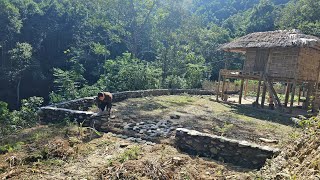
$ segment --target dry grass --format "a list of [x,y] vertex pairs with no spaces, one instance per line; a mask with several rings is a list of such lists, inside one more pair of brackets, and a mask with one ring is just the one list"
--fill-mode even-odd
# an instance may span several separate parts
[[[92,137],[91,131],[87,129],[80,129],[76,126],[66,124],[61,126],[41,126],[29,129],[13,136],[9,136],[1,145],[4,146],[8,144],[12,145],[21,143],[4,154],[0,155],[0,178],[23,179],[66,179],[70,177],[77,179],[252,179],[256,177],[255,173],[237,169],[209,159],[191,156],[179,151],[169,144],[157,144],[153,146],[144,144],[138,144],[106,134],[100,136]],[[251,140],[263,144],[258,141],[258,137],[274,138],[280,140],[279,144],[274,146],[284,146],[286,142],[299,137],[301,132],[293,128],[270,121],[281,117],[255,112],[249,109],[242,109],[232,106],[209,101],[209,96],[195,96],[183,95],[181,96],[166,96],[131,99],[115,104],[114,113],[118,117],[112,121],[125,121],[134,122],[151,120],[156,121],[170,118],[170,114],[180,114],[180,119],[172,119],[173,122],[192,129],[240,139]],[[319,167],[317,158],[308,165],[311,167]]]

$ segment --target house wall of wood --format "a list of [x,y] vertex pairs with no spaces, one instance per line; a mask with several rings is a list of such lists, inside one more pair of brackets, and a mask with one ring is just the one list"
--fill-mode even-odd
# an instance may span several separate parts
[[320,53],[320,51],[310,48],[301,48],[300,50],[298,64],[298,79],[306,81],[316,81],[319,74]]
[[266,64],[268,60],[268,49],[263,49],[253,48],[251,49],[247,49],[246,52],[246,58],[243,69],[244,72],[255,72],[264,71],[265,69]]
[[320,57],[320,51],[310,48],[300,48],[296,47],[294,48],[280,48],[264,49],[252,48],[246,50],[246,59],[244,63],[243,72],[252,72],[265,71],[270,77],[287,79],[285,78],[294,79],[296,75],[299,81],[316,81],[319,75]]
[[273,48],[275,49],[270,49],[269,59],[267,65],[266,72],[269,76],[279,78],[294,78],[298,68],[298,64],[299,48]]

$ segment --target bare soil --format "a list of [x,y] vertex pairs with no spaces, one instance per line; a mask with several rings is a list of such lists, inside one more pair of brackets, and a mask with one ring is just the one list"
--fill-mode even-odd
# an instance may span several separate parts
[[[7,179],[255,179],[262,176],[255,171],[242,169],[206,158],[191,156],[176,149],[173,144],[174,132],[171,137],[163,138],[154,145],[133,142],[126,139],[119,138],[111,133],[104,133],[98,134],[87,128],[83,128],[66,122],[65,124],[40,126],[24,130],[1,141],[0,146],[4,147],[10,145],[6,152],[0,153],[0,179]],[[151,121],[169,120],[178,126],[237,139],[252,141],[262,145],[284,148],[287,143],[298,139],[302,133],[300,129],[290,126],[287,117],[276,114],[272,114],[255,111],[255,108],[223,104],[211,101],[209,96],[195,96],[183,95],[181,96],[166,96],[131,99],[114,104],[113,114],[117,118],[106,121],[110,130],[117,132],[123,132],[123,124]],[[259,138],[276,139],[278,143],[264,143]],[[179,118],[170,119],[170,116]]]

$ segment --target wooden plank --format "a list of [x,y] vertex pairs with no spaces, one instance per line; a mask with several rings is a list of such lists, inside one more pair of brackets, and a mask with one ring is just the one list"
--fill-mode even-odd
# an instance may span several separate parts
[[239,104],[241,104],[243,91],[244,81],[244,79],[241,79],[240,91],[239,98]]
[[269,92],[271,95],[273,99],[273,100],[277,100],[275,101],[277,106],[280,108],[282,108],[280,100],[278,97],[276,92],[274,88],[273,89],[273,85],[272,83],[268,78],[266,75],[265,78],[266,82],[268,82],[268,85],[267,85]]

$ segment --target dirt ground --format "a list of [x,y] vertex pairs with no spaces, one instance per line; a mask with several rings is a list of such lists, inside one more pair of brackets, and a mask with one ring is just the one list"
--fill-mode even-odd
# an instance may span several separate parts
[[[139,122],[169,120],[180,127],[196,130],[207,133],[224,136],[240,140],[245,140],[257,143],[261,145],[266,145],[276,147],[280,147],[287,142],[297,138],[302,131],[294,126],[288,115],[275,112],[265,111],[267,112],[260,111],[254,108],[250,105],[243,105],[239,106],[235,104],[227,104],[211,101],[212,97],[210,96],[197,96],[183,95],[181,96],[167,96],[151,97],[132,99],[117,103],[115,105],[113,114],[117,117],[111,121],[115,124],[116,128],[121,123],[135,123]],[[258,138],[264,138],[277,141],[279,142],[271,144],[263,142]],[[179,119],[169,117],[174,115],[178,115]]]
[[[83,128],[71,123],[41,126],[24,130],[18,134],[9,136],[0,143],[0,179],[7,179],[255,179],[260,176],[256,171],[243,169],[232,166],[206,158],[191,156],[176,149],[173,144],[174,132],[169,137],[163,138],[155,144],[133,142],[110,133],[97,133],[88,128]],[[230,105],[210,101],[210,96],[196,96],[183,95],[179,96],[165,96],[130,99],[114,104],[113,113],[116,118],[105,122],[111,124],[110,129],[118,129],[121,133],[122,124],[152,121],[170,120],[176,126],[183,127],[213,134],[221,135],[235,139],[252,141],[259,144],[282,148],[288,142],[295,140],[300,137],[302,131],[290,125],[289,117],[276,114],[257,111],[251,107]],[[266,143],[258,139],[265,138],[279,141],[276,143]]]
[[[59,127],[39,126],[23,134],[24,138],[18,137],[21,147],[15,147],[7,153],[0,155],[0,178],[3,179],[62,179],[250,179],[255,176],[251,171],[228,167],[221,163],[204,158],[190,156],[184,153],[180,152],[175,148],[171,146],[163,144],[150,145],[133,143],[133,142],[116,137],[110,133],[104,134],[100,137],[96,137],[89,141],[82,141],[91,133],[78,134],[77,127],[71,126],[64,128]],[[11,145],[17,141],[10,141]]]

